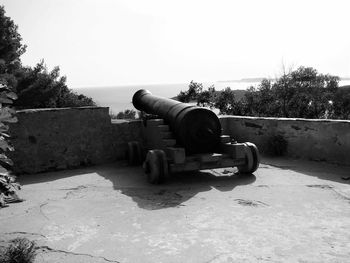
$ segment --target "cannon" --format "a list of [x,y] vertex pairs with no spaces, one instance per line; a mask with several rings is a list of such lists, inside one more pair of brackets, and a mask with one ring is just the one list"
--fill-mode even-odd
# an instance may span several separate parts
[[132,99],[132,103],[137,110],[144,112],[148,114],[157,115],[159,119],[151,119],[143,121],[142,130],[144,141],[140,142],[133,141],[128,143],[128,159],[130,164],[142,164],[149,182],[153,184],[163,183],[170,174],[179,172],[230,167],[237,167],[240,173],[252,173],[256,171],[259,165],[259,152],[256,146],[252,143],[238,143],[228,135],[221,135],[221,125],[219,119],[215,113],[208,109],[166,98],[153,95],[150,91],[141,89],[135,93]]

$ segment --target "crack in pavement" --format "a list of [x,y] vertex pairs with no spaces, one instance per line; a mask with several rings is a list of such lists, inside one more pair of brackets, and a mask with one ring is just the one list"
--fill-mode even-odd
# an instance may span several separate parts
[[216,255],[209,260],[204,263],[209,263],[214,262],[218,260],[221,260],[219,259],[223,256],[228,256],[231,254],[229,253],[221,253],[217,255]]
[[93,258],[99,258],[108,262],[113,262],[120,263],[119,261],[108,259],[102,256],[96,256],[89,254],[82,253],[78,253],[62,250],[58,249],[54,249],[48,246],[39,246],[35,248],[38,250],[43,250],[45,253],[45,251],[52,252],[62,253],[70,255],[81,256],[87,256]]
[[85,189],[89,187],[85,185],[79,185],[79,186],[71,188],[61,188],[57,190],[61,190],[72,191],[78,190]]
[[346,195],[347,194],[341,192],[338,190],[334,188],[331,188],[332,191],[338,195],[338,196],[344,200],[349,201],[350,203],[350,197]]
[[68,199],[69,196],[75,192],[78,191],[86,189],[90,187],[96,187],[94,186],[89,186],[83,185],[79,185],[79,186],[72,188],[62,188],[57,190],[59,190],[68,191],[64,197],[61,199]]
[[[39,205],[39,211],[42,216],[47,220],[50,221],[50,218],[44,213],[43,208],[45,206],[52,202],[58,201],[64,199],[68,199],[69,196],[76,191],[77,191],[88,188],[88,186],[80,185],[80,186],[73,188],[63,188],[58,190],[60,190],[69,191],[64,195],[66,196],[56,199],[48,199],[43,203]],[[29,211],[30,211],[36,208],[38,206],[34,206],[29,208],[24,211],[24,214],[29,213]],[[16,215],[15,215],[13,216],[18,216]]]
[[48,238],[44,235],[39,233],[26,232],[22,231],[16,231],[14,232],[6,232],[3,234],[10,234],[8,235],[14,234],[18,234],[31,235],[40,236],[46,238]]
[[49,203],[50,200],[48,200],[48,201],[44,203],[39,206],[40,214],[44,217],[49,221],[50,221],[50,220],[43,211],[42,208]]
[[346,194],[341,192],[340,190],[335,187],[331,185],[323,184],[325,185],[319,185],[315,184],[317,185],[306,185],[307,187],[318,188],[327,190],[331,190],[338,196],[344,200],[349,201],[350,201],[350,197]]

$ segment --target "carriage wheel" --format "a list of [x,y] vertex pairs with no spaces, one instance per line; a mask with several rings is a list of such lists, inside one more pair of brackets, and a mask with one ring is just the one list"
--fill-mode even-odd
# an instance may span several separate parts
[[166,156],[163,150],[151,150],[149,151],[148,151],[144,165],[144,169],[147,176],[147,179],[149,183],[154,184],[159,184],[165,181],[165,180],[168,175],[168,164]]
[[246,147],[245,148],[246,153],[245,151],[246,164],[243,166],[239,166],[238,169],[240,173],[244,173],[249,174],[255,172],[259,166],[260,160],[259,152],[258,149],[255,144],[249,142],[245,142],[247,143],[244,143]]

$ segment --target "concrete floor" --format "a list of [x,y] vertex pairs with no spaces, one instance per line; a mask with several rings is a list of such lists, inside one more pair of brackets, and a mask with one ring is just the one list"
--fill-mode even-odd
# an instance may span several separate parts
[[350,177],[350,167],[342,167],[322,163],[280,159],[264,159],[257,172],[249,176],[236,176],[233,169],[224,169],[199,173],[183,174],[172,177],[165,185],[155,186],[147,184],[140,167],[131,168],[122,163],[76,170],[23,176],[19,180],[23,187],[19,195],[27,200],[0,210],[0,232],[2,243],[17,237],[26,237],[37,242],[39,248],[36,262],[230,262],[350,262],[350,180],[341,179]]

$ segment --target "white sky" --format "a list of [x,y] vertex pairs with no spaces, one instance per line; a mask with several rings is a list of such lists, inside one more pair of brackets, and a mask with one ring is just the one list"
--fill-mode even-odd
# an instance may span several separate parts
[[0,4],[5,6],[6,13],[19,25],[19,31],[28,47],[22,58],[23,64],[33,66],[43,58],[50,69],[56,65],[60,66],[62,75],[66,75],[69,87],[104,86],[132,84],[167,83],[186,83],[191,80],[204,81],[229,80],[250,77],[274,77],[280,73],[282,62],[288,66],[311,66],[323,73],[329,73],[341,76],[350,76],[350,47],[349,20],[350,2],[346,0],[317,1],[305,0],[240,0],[215,0],[211,1],[197,0],[62,0],[0,0]]

